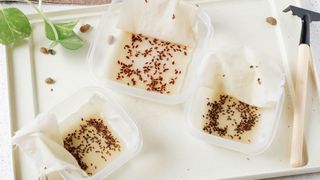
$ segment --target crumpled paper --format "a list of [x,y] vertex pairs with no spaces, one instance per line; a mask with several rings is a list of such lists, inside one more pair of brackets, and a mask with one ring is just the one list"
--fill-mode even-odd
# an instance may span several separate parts
[[180,0],[126,0],[123,4],[122,10],[119,17],[118,28],[131,33],[140,34],[162,40],[184,45],[191,47],[194,47],[196,43],[197,35],[196,29],[194,28],[198,12],[198,8],[194,5]]
[[271,59],[261,54],[256,53],[255,51],[247,47],[239,47],[241,48],[236,48],[223,52],[212,54],[208,56],[207,63],[202,68],[201,77],[206,86],[212,89],[216,92],[222,92],[237,98],[239,100],[248,104],[259,107],[271,107],[278,102],[283,92],[283,87],[285,83],[285,77],[278,65]]
[[20,130],[18,130],[12,140],[13,144],[17,146],[34,162],[36,167],[41,175],[46,174],[56,173],[65,174],[70,174],[74,177],[85,178],[89,176],[81,169],[76,160],[64,147],[62,137],[60,133],[59,128],[58,122],[56,116],[49,114],[39,114],[32,123],[25,127]]

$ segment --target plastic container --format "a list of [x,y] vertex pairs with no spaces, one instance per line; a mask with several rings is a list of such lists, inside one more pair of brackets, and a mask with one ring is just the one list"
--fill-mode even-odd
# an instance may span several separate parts
[[259,121],[256,125],[256,129],[250,143],[245,143],[239,142],[214,135],[208,134],[202,130],[203,122],[202,116],[206,105],[203,100],[206,95],[206,97],[214,95],[206,92],[210,92],[213,82],[211,85],[202,78],[200,77],[210,76],[210,70],[204,70],[208,67],[210,59],[207,57],[201,65],[197,74],[197,89],[190,100],[186,103],[185,113],[186,125],[189,132],[195,137],[205,142],[222,147],[228,149],[244,153],[250,155],[255,155],[265,152],[271,144],[274,137],[276,133],[280,118],[284,102],[284,88],[281,88],[282,94],[277,103],[273,107],[269,108],[261,108],[260,114],[261,114]]
[[113,51],[113,46],[108,44],[107,40],[110,35],[117,37],[120,32],[120,30],[116,28],[117,20],[119,16],[119,10],[122,4],[116,4],[100,19],[100,24],[97,30],[96,36],[89,50],[87,57],[91,74],[98,85],[112,89],[118,92],[120,92],[137,97],[164,104],[176,104],[184,102],[190,97],[195,88],[193,85],[195,80],[195,71],[203,58],[203,56],[206,52],[207,42],[211,40],[213,35],[213,28],[211,24],[211,21],[208,15],[202,11],[199,12],[198,18],[195,24],[195,27],[199,34],[198,39],[197,47],[193,50],[193,54],[189,63],[187,71],[184,78],[179,92],[168,95],[152,92],[123,84],[106,78],[106,66],[112,66],[111,61],[113,60],[108,59],[108,55]]
[[[99,109],[104,112],[98,112],[108,114],[111,110],[115,115],[109,119],[108,116],[104,119],[108,124],[109,128],[111,128],[117,135],[121,139],[124,146],[118,156],[109,163],[102,169],[90,177],[84,179],[93,180],[99,180],[104,178],[127,162],[139,152],[142,146],[142,137],[139,129],[135,121],[131,119],[129,115],[125,111],[111,96],[112,92],[102,88],[92,87],[88,87],[80,90],[50,110],[49,112],[57,116],[60,125],[62,129],[67,127],[63,127],[69,122],[65,122],[70,116],[78,111],[81,106],[88,102],[88,100],[93,97],[91,96],[98,95],[101,101],[102,98],[103,105],[99,104]],[[74,177],[67,172],[62,172],[61,175],[66,179],[81,179],[78,177]]]

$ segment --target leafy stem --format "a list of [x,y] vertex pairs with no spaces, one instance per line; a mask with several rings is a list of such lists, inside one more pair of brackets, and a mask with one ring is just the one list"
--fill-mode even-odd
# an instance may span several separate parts
[[[60,40],[59,39],[57,31],[53,24],[46,16],[42,11],[31,2],[28,0],[23,0],[27,3],[37,11],[48,25],[52,28],[54,35],[56,41]],[[39,5],[41,4],[42,0],[39,0]]]
[[[41,9],[41,5],[42,1],[40,0],[38,6],[37,6],[29,0],[19,0],[25,2],[31,6],[42,18],[44,22],[45,35],[47,39],[51,40],[50,48],[52,48],[58,44],[62,45],[65,48],[71,50],[76,50],[80,48],[84,45],[84,42],[73,30],[78,22],[79,21],[73,21],[61,23],[52,23]],[[9,45],[19,40],[25,39],[31,35],[32,28],[28,19],[24,13],[18,9],[13,7],[8,8],[0,8],[0,43],[5,45]]]

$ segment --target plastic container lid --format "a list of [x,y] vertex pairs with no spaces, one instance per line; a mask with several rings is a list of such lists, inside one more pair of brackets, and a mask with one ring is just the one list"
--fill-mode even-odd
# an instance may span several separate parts
[[260,114],[261,114],[259,121],[256,125],[256,129],[253,135],[251,142],[247,144],[228,139],[214,135],[209,134],[203,131],[203,121],[202,117],[206,104],[202,99],[206,99],[206,95],[214,95],[203,93],[206,92],[210,92],[210,87],[206,86],[206,84],[201,77],[206,76],[211,76],[208,73],[204,74],[204,67],[206,67],[210,59],[206,58],[202,63],[197,74],[197,89],[190,100],[186,103],[185,113],[186,125],[189,132],[195,137],[205,142],[222,147],[228,149],[244,153],[250,155],[255,155],[265,152],[271,144],[274,137],[276,133],[280,118],[284,102],[284,90],[282,87],[282,95],[276,104],[271,108],[261,108]]
[[197,46],[193,50],[193,54],[187,68],[187,72],[183,78],[183,81],[179,92],[168,95],[152,92],[142,89],[126,85],[116,81],[109,79],[105,76],[107,67],[112,65],[114,63],[112,59],[108,59],[108,57],[113,51],[113,46],[108,44],[108,37],[117,35],[122,30],[117,29],[116,26],[119,15],[119,10],[122,4],[116,4],[111,7],[108,12],[104,14],[100,21],[100,23],[96,33],[96,36],[89,50],[87,59],[89,64],[90,71],[94,79],[98,85],[109,88],[113,90],[137,97],[164,104],[176,104],[185,102],[195,89],[194,83],[195,79],[195,72],[202,59],[206,51],[205,50],[207,46],[207,42],[211,40],[213,35],[213,28],[209,16],[204,12],[200,10],[196,23],[195,28],[199,34]]
[[[119,154],[103,168],[90,177],[84,179],[97,180],[102,179],[123,165],[127,162],[139,152],[142,146],[142,138],[141,133],[135,121],[131,119],[129,115],[125,111],[112,97],[112,92],[102,88],[94,87],[87,87],[80,90],[50,110],[48,112],[57,116],[60,125],[62,129],[66,129],[66,124],[69,123],[65,121],[70,121],[70,116],[78,112],[80,107],[89,102],[92,103],[91,105],[95,106],[94,101],[90,102],[89,100],[94,96],[98,96],[100,101],[103,103],[99,103],[99,113],[104,114],[110,113],[111,110],[116,118],[104,118],[103,120],[107,122],[109,128],[112,129],[121,140],[123,146],[124,146]],[[62,176],[67,179],[79,179],[79,177],[74,177],[66,171],[61,173]],[[91,113],[90,110],[86,110],[86,112],[80,112],[83,114],[87,113]],[[81,121],[77,119],[72,121]]]

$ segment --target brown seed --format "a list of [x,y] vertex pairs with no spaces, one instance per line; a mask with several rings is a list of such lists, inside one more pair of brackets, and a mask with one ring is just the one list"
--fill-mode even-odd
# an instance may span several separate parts
[[113,44],[115,39],[113,35],[109,35],[107,39],[107,41],[109,45]]
[[172,19],[175,19],[175,14],[173,14],[172,17]]
[[54,55],[56,54],[56,51],[52,49],[49,49],[48,52],[49,54]]
[[259,78],[258,77],[257,81],[260,86],[261,84],[261,79]]
[[266,20],[266,22],[270,24],[275,26],[276,24],[277,26],[277,20],[273,17],[267,17]]
[[91,25],[89,24],[84,24],[86,25],[82,25],[80,28],[80,31],[83,33],[85,33],[89,31],[91,27]]
[[44,54],[48,54],[48,52],[47,48],[43,47],[41,47],[40,50],[40,52]]
[[45,79],[45,83],[50,84],[54,84],[55,82],[55,80],[50,77],[49,77]]
[[[209,109],[208,113],[202,116],[204,118],[210,121],[206,122],[205,126],[203,128],[204,131],[210,134],[215,133],[221,137],[228,136],[232,139],[236,138],[240,140],[243,138],[240,135],[247,131],[250,131],[255,124],[258,120],[259,118],[257,112],[258,108],[253,106],[251,106],[240,101],[236,103],[235,101],[234,103],[236,107],[232,106],[236,110],[240,113],[241,122],[238,125],[236,122],[236,129],[235,127],[236,134],[231,134],[233,135],[228,134],[228,124],[224,127],[219,127],[219,116],[220,114],[224,115],[226,113],[232,116],[233,116],[233,113],[231,109],[231,104],[227,105],[227,110],[223,109],[225,104],[226,103],[230,103],[233,98],[228,96],[229,95],[220,95],[220,99],[212,102],[207,98],[208,102],[207,105]],[[229,115],[230,121],[231,119]],[[234,126],[233,123],[232,126]]]

